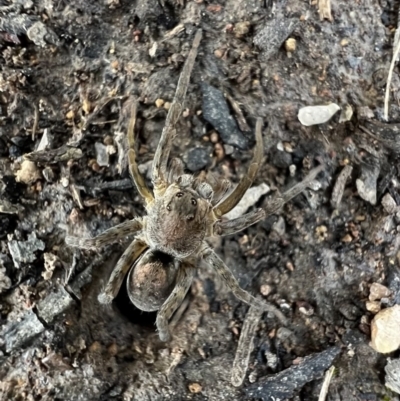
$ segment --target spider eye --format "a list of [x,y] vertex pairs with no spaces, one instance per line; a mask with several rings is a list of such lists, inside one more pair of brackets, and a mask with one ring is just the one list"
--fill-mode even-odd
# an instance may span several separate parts
[[176,194],[177,195],[175,196],[179,198],[183,196],[183,192],[179,192]]
[[192,205],[196,206],[197,204],[197,203],[196,199],[192,198],[191,201]]
[[170,205],[167,205],[166,208],[167,211],[171,211],[171,209]]

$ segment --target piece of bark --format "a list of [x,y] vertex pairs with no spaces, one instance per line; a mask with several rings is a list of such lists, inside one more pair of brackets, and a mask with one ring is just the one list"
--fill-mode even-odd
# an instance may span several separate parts
[[331,204],[333,208],[337,209],[339,206],[341,202],[343,195],[346,183],[351,174],[353,169],[351,165],[346,165],[342,170],[336,180],[332,193],[331,200]]
[[247,371],[251,353],[254,346],[254,338],[257,327],[263,313],[263,310],[258,309],[253,306],[251,306],[246,316],[242,329],[232,369],[231,381],[234,386],[237,387],[243,384]]
[[24,159],[35,162],[38,162],[44,164],[54,164],[60,162],[67,161],[73,159],[80,159],[83,155],[81,149],[72,147],[64,145],[56,149],[50,150],[35,151],[28,154],[24,155]]
[[296,18],[287,19],[282,16],[282,18],[275,18],[267,22],[263,28],[255,35],[254,40],[254,44],[262,50],[261,57],[262,61],[265,62],[269,60],[273,55],[277,53],[279,49],[297,26],[298,26],[298,19]]
[[324,372],[332,365],[335,359],[341,352],[339,347],[331,347],[324,351],[304,358],[300,365],[295,365],[277,374],[262,378],[257,382],[251,385],[244,390],[248,398],[260,399],[263,401],[270,401],[285,400],[293,397],[296,391],[300,391],[305,384],[311,381],[318,379],[323,376]]

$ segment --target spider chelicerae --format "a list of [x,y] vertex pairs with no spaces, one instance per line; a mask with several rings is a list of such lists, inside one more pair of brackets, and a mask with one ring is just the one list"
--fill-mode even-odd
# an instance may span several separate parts
[[126,249],[114,268],[106,285],[98,297],[99,303],[108,304],[116,297],[127,273],[127,289],[131,302],[138,308],[144,311],[158,311],[156,323],[160,339],[166,342],[171,337],[168,322],[183,300],[190,287],[196,272],[196,263],[201,258],[213,268],[237,298],[246,303],[271,312],[284,323],[286,319],[282,312],[268,302],[256,298],[240,287],[235,277],[223,261],[210,247],[206,241],[208,237],[229,235],[242,230],[275,212],[289,200],[303,191],[322,169],[322,165],[311,171],[304,180],[281,195],[274,198],[266,208],[255,210],[229,221],[222,217],[236,206],[252,183],[263,159],[262,121],[259,117],[256,122],[256,143],[253,157],[246,175],[240,181],[233,191],[229,192],[229,182],[225,180],[213,185],[205,179],[184,173],[183,162],[179,159],[172,159],[167,170],[167,166],[173,138],[176,134],[175,126],[181,114],[192,71],[202,36],[202,31],[198,30],[179,79],[174,99],[170,107],[153,162],[152,171],[153,192],[148,188],[138,169],[134,144],[134,129],[136,110],[134,104],[127,136],[129,149],[128,154],[130,173],[138,191],[144,200],[147,216],[124,222],[106,231],[95,238],[84,239],[67,235],[66,242],[69,246],[87,249],[95,249],[115,242],[130,235],[135,235],[135,238]]

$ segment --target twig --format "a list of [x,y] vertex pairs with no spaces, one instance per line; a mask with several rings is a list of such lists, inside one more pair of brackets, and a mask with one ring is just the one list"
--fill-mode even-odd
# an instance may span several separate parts
[[387,122],[388,121],[389,101],[390,87],[392,79],[393,72],[396,61],[400,51],[400,40],[398,36],[397,39],[397,44],[395,44],[395,48],[391,62],[388,75],[386,89],[385,95],[384,112],[384,118]]
[[225,96],[230,103],[237,116],[238,125],[239,125],[241,131],[249,132],[251,130],[246,121],[241,110],[239,105],[234,98],[227,93],[224,93]]
[[332,366],[326,371],[325,375],[318,400],[319,401],[325,401],[328,393],[328,389],[334,372],[336,367]]
[[127,97],[123,96],[113,96],[107,98],[100,104],[96,105],[96,106],[93,112],[88,116],[84,122],[82,127],[82,131],[85,131],[92,122],[97,115],[111,102],[115,100],[123,100]]
[[39,112],[38,108],[36,104],[34,104],[34,121],[32,129],[32,141],[36,140],[35,139],[35,135],[38,127],[39,117]]
[[180,33],[185,29],[184,24],[179,24],[174,28],[166,33],[164,36],[164,38],[159,42],[161,43],[165,41],[167,41],[176,36]]

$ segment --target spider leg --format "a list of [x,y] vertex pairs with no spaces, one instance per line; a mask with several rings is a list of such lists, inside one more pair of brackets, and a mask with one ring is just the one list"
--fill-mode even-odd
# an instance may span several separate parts
[[127,135],[129,150],[128,149],[129,170],[132,178],[139,193],[144,199],[146,204],[151,203],[154,199],[152,192],[148,188],[142,175],[140,174],[136,160],[136,155],[134,143],[134,128],[136,121],[136,102],[134,101],[132,105],[131,118],[129,123]]
[[121,256],[112,272],[108,281],[106,285],[98,297],[98,301],[103,304],[110,304],[117,295],[123,282],[125,276],[129,270],[142,253],[144,252],[147,247],[145,243],[139,240],[135,239],[131,243]]
[[185,297],[191,285],[196,271],[195,267],[187,263],[182,263],[179,268],[176,285],[170,295],[161,307],[157,315],[156,322],[157,327],[161,341],[168,341],[171,337],[168,322],[174,313],[181,304]]
[[244,215],[234,219],[225,221],[217,221],[214,227],[214,234],[222,236],[230,235],[243,230],[248,227],[262,220],[266,217],[266,212],[262,209],[258,209],[245,214]]
[[161,137],[157,148],[153,162],[152,175],[152,179],[156,196],[157,196],[157,193],[163,192],[167,184],[167,163],[172,144],[172,141],[176,133],[175,126],[180,116],[183,109],[183,105],[190,79],[191,74],[197,54],[202,35],[202,31],[199,29],[196,33],[192,46],[187,59],[185,63],[179,79],[175,95],[167,116],[165,125],[162,131]]
[[236,297],[240,300],[256,308],[273,313],[282,323],[286,323],[287,320],[283,313],[274,306],[262,300],[256,298],[248,292],[241,288],[238,282],[230,270],[214,251],[209,248],[206,248],[202,255],[205,261],[210,264],[221,278],[228,286]]
[[262,127],[262,119],[258,117],[256,124],[256,128],[255,132],[256,136],[256,143],[253,157],[246,175],[242,178],[234,190],[224,199],[213,208],[213,210],[217,218],[219,218],[234,208],[238,203],[244,195],[247,190],[251,185],[255,178],[257,174],[262,160],[263,154]]
[[240,231],[277,212],[282,206],[305,190],[310,183],[318,174],[323,168],[323,166],[319,166],[311,171],[305,178],[305,179],[288,190],[281,195],[277,196],[270,201],[265,209],[258,209],[245,214],[244,215],[234,219],[225,221],[216,221],[214,228],[214,234],[222,236],[230,235]]
[[308,172],[310,173],[300,182],[282,194],[269,201],[267,206],[264,208],[265,214],[266,212],[265,218],[275,213],[286,203],[304,191],[307,187],[325,167],[321,165]]
[[93,238],[82,238],[71,236],[67,236],[65,240],[66,244],[72,247],[75,247],[83,249],[97,249],[109,244],[116,242],[116,241],[125,237],[136,233],[143,228],[143,218],[135,218],[135,219],[124,222],[107,230],[101,234]]

